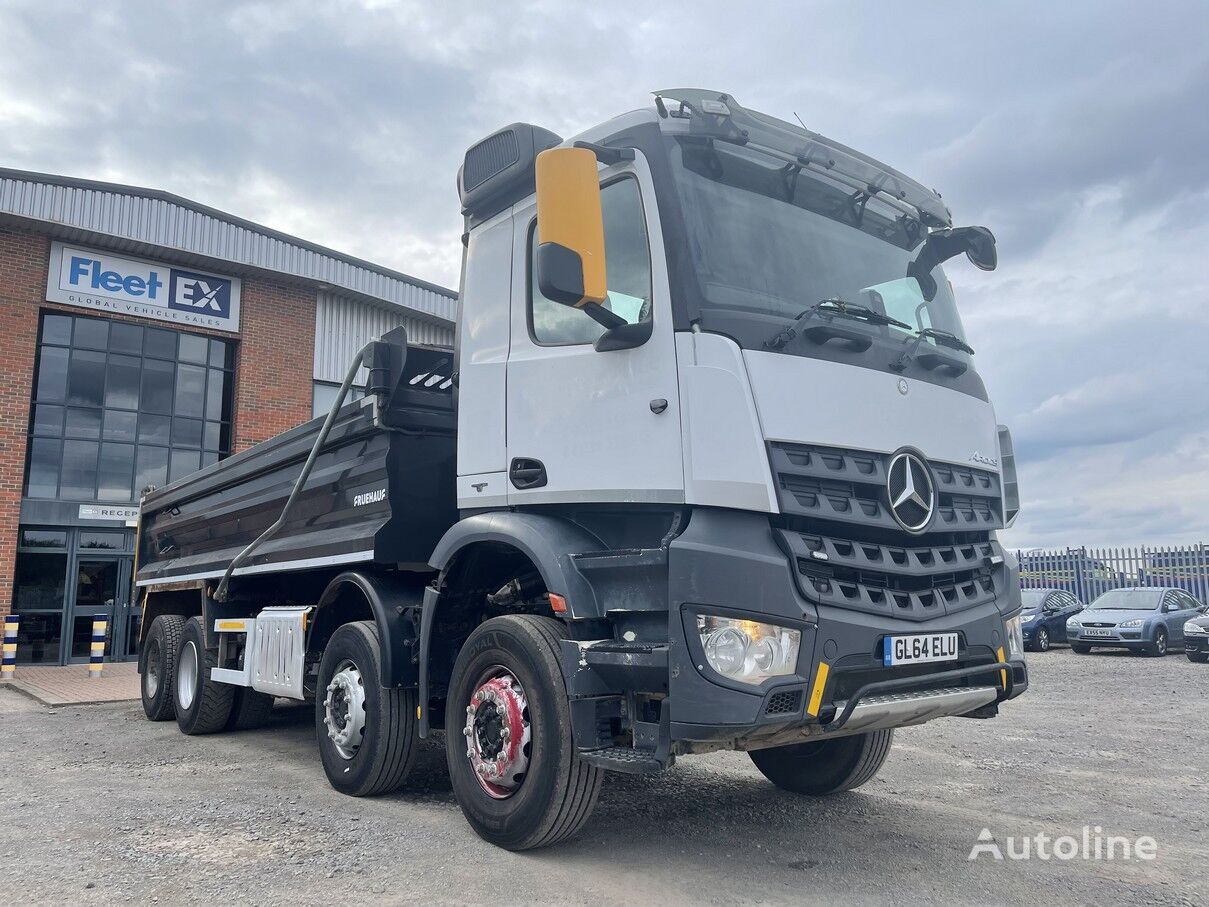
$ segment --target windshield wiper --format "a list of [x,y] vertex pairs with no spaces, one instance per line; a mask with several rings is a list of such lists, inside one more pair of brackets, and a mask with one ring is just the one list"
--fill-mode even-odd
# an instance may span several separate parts
[[799,324],[818,314],[861,321],[871,324],[896,326],[909,331],[911,327],[905,323],[860,304],[847,302],[837,297],[833,297],[821,301],[804,310],[792,319],[791,323],[764,341],[763,346],[771,350],[780,350],[797,336]]
[[954,333],[934,328],[926,328],[917,332],[917,338],[931,338],[939,345],[959,350],[968,354],[974,354],[975,350]]
[[974,350],[960,338],[951,332],[933,328],[925,328],[918,331],[913,339],[905,342],[905,347],[895,361],[890,364],[890,368],[900,372],[904,370],[908,362],[914,359],[927,370],[942,368],[957,376],[967,371],[967,364],[958,359],[935,351],[917,355],[918,348],[925,339],[932,339],[937,346],[942,346],[964,352],[970,355],[974,354]]

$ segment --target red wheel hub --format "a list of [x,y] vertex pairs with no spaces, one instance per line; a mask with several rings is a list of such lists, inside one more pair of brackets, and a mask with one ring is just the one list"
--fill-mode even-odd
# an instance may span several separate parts
[[531,749],[531,731],[527,700],[521,686],[506,669],[496,668],[483,679],[476,688],[466,709],[466,721],[463,733],[467,740],[467,756],[476,777],[485,792],[495,799],[508,798],[519,788],[527,771]]

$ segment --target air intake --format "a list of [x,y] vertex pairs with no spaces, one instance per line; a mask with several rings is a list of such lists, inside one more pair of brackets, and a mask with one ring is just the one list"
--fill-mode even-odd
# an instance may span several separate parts
[[562,143],[561,138],[552,132],[530,124],[515,123],[488,136],[468,149],[458,176],[459,193],[464,214],[480,218],[487,217],[534,191],[534,167],[537,153]]

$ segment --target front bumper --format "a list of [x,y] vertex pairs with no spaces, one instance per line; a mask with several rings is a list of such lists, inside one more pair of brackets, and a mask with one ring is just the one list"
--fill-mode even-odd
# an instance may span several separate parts
[[[1028,688],[1028,672],[1023,660],[1000,662],[1007,644],[1002,613],[993,601],[919,622],[813,603],[801,594],[788,559],[772,538],[766,516],[722,511],[697,510],[686,532],[673,542],[669,556],[670,602],[669,690],[670,736],[685,752],[702,746],[744,749],[772,745],[783,739],[856,733],[888,726],[903,726],[958,713],[990,718],[1002,701],[1016,697]],[[712,672],[705,659],[695,627],[697,613],[719,614],[785,625],[802,630],[802,644],[794,675],[769,679],[759,687],[740,684]],[[882,658],[884,637],[956,631],[959,639],[958,660],[888,668]]]
[[1076,636],[1068,634],[1068,641],[1073,644],[1107,648],[1116,648],[1134,650],[1144,650],[1152,644],[1151,640],[1143,630],[1132,630],[1130,631],[1116,631],[1114,635],[1109,637],[1099,636],[1085,636],[1081,633]]

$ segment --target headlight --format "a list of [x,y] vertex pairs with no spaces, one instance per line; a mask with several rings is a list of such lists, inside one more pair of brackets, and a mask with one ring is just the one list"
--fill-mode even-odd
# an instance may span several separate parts
[[1187,635],[1204,635],[1209,634],[1209,628],[1201,626],[1191,621],[1187,621],[1184,626],[1184,633]]
[[1035,614],[1027,614],[1021,616],[1021,621],[1025,624],[1030,623],[1036,619],[1038,615],[1034,613]]
[[1008,638],[1008,654],[1009,658],[1023,658],[1023,650],[1022,620],[1019,615],[1005,621],[1005,631]]
[[1072,617],[1067,620],[1066,627],[1068,631],[1076,631],[1080,629],[1081,625],[1076,618]]
[[770,677],[792,674],[795,668],[801,641],[801,631],[764,623],[713,616],[698,615],[696,621],[706,659],[712,669],[724,676],[742,683],[757,684]]
[[1142,627],[1144,623],[1144,619],[1131,619],[1119,623],[1118,628],[1137,628]]

